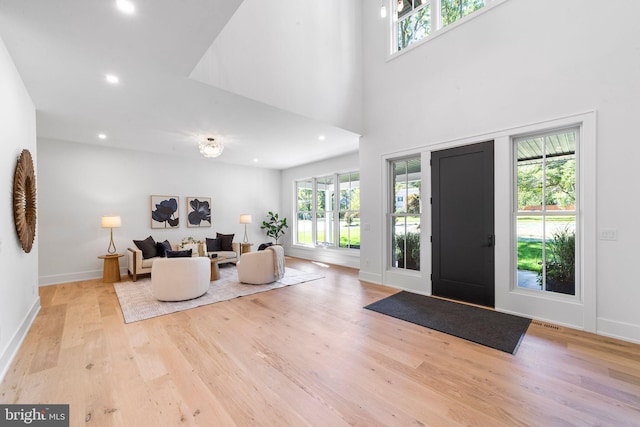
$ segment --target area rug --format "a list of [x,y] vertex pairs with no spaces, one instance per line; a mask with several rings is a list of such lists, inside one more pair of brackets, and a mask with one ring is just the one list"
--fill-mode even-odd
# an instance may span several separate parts
[[286,268],[284,277],[276,282],[265,285],[251,285],[243,284],[238,281],[237,270],[234,266],[220,266],[220,280],[211,282],[210,287],[206,294],[198,298],[190,300],[177,302],[165,302],[155,299],[150,292],[151,278],[141,279],[135,282],[127,281],[113,284],[121,307],[125,323],[130,323],[172,313],[248,295],[254,294],[319,279],[324,276],[305,272],[291,268]]
[[531,320],[526,318],[468,305],[403,291],[369,305],[364,308],[445,333],[512,354],[516,352],[519,345],[527,330]]

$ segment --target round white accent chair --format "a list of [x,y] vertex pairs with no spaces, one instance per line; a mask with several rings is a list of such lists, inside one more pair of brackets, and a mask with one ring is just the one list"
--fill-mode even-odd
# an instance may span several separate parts
[[284,277],[285,271],[284,249],[280,246],[271,246],[262,251],[243,253],[236,265],[239,281],[243,283],[260,285],[274,282]]
[[210,283],[210,271],[211,267],[209,258],[203,257],[187,257],[183,258],[161,258],[154,261],[151,273],[151,292],[154,297],[162,301],[180,301],[192,299],[202,296],[208,291]]

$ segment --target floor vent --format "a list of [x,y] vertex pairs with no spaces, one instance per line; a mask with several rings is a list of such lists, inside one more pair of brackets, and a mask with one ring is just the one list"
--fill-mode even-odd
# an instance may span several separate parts
[[550,329],[559,331],[563,329],[559,326],[552,324],[534,320],[532,323],[538,326],[539,326]]

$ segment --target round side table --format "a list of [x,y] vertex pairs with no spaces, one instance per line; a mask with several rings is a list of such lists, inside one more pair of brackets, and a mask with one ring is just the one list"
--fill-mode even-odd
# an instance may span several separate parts
[[97,257],[104,260],[103,277],[103,283],[111,283],[118,282],[121,280],[119,264],[119,258],[124,256],[124,254],[111,254],[107,255],[102,255]]

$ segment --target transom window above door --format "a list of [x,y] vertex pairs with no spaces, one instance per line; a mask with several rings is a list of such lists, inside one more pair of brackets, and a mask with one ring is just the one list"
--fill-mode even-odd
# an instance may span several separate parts
[[391,53],[399,52],[426,38],[431,35],[436,34],[448,26],[477,11],[487,8],[506,0],[391,0],[392,44]]

